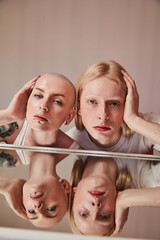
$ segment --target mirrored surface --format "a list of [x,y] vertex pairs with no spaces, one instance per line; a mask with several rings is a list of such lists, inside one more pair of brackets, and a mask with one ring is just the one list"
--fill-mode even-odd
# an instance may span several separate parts
[[[76,154],[71,152],[71,154],[66,157],[66,151],[69,150],[62,149],[57,151],[64,151],[65,155],[59,153],[55,153],[55,149],[52,153],[46,153],[46,148],[44,148],[44,152],[39,152],[33,148],[32,151],[17,149],[18,150],[1,149],[1,165],[0,169],[1,183],[1,193],[0,200],[2,217],[0,219],[0,226],[33,229],[38,229],[46,231],[66,232],[70,233],[72,232],[64,206],[66,199],[60,190],[65,189],[60,187],[65,185],[67,190],[65,179],[69,181],[73,165],[78,157],[84,159],[88,158],[86,152],[84,156],[83,150],[79,150]],[[160,234],[159,229],[159,225],[160,207],[132,207],[129,212],[128,219],[121,233],[116,236],[119,236],[141,238],[148,238],[159,239]],[[58,204],[53,202],[45,208],[49,210],[49,215],[55,214],[55,210],[61,202],[62,206],[59,208],[62,212],[60,219],[55,221],[55,218],[49,218],[49,223],[45,220],[34,224],[36,220],[26,219],[23,209],[24,205],[27,211],[29,210],[28,217],[32,219],[32,215],[35,215],[34,210],[41,209],[45,206],[42,206],[39,200],[44,197],[43,194],[42,189],[47,189],[47,183],[49,183],[48,195],[46,199],[48,204],[49,199],[53,199],[55,197],[54,201],[58,201]],[[125,161],[130,162],[129,165],[136,164],[141,166],[145,164],[154,168],[159,168],[159,156],[148,155],[147,160],[139,160],[135,159],[135,154],[129,154],[126,159],[123,155],[118,157],[118,161]],[[24,165],[21,163],[19,151],[23,152],[25,154],[28,164]],[[147,178],[143,177],[149,182],[153,182],[153,176],[150,171],[146,170]],[[102,161],[109,161],[110,156],[103,157],[102,156]],[[9,197],[3,193],[9,191],[11,196]],[[95,161],[93,156],[88,156],[91,160],[89,161]],[[23,196],[25,194],[28,203],[24,201]],[[96,155],[96,153],[92,150],[92,154]],[[137,158],[141,158],[141,155],[137,155]],[[18,190],[24,188],[24,192]],[[36,206],[30,205],[28,209],[28,204],[33,204]],[[89,186],[89,181],[85,186]],[[53,195],[49,195],[53,190]],[[150,158],[152,161],[152,165],[149,160]],[[100,155],[104,155],[102,151]],[[51,171],[53,177],[51,179]],[[154,219],[154,223],[150,220]],[[58,194],[60,198],[57,199]],[[91,155],[89,151],[88,155]]]

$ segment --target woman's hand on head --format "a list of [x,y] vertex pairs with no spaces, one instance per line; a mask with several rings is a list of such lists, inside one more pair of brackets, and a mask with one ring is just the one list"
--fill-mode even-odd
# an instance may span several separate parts
[[121,192],[119,192],[117,196],[116,202],[115,215],[115,229],[111,236],[114,236],[121,232],[128,218],[129,208],[125,206],[124,201],[123,195],[123,191]]
[[14,179],[8,179],[7,187],[4,195],[11,209],[19,216],[27,220],[28,220],[25,209],[23,203],[23,197],[22,192],[23,186],[26,181],[27,180],[21,179],[16,178]]
[[124,112],[124,120],[128,126],[132,129],[133,123],[134,125],[135,118],[139,116],[138,114],[139,102],[139,96],[135,82],[128,73],[123,70],[122,71],[123,77],[126,83],[127,87],[127,94],[125,103]]
[[28,99],[37,80],[40,76],[39,74],[38,76],[34,78],[23,86],[13,98],[8,107],[6,110],[8,115],[10,116],[12,122],[20,120],[24,120],[24,119],[26,116],[26,110]]

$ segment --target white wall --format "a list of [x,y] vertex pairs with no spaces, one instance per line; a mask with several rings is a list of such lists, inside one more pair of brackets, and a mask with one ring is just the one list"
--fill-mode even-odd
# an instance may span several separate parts
[[[82,71],[91,64],[99,61],[116,60],[124,66],[136,81],[140,97],[140,111],[144,112],[151,111],[160,113],[159,98],[160,80],[159,82],[160,42],[160,0],[0,0],[0,73],[1,77],[0,82],[1,89],[0,108],[6,107],[9,103],[12,97],[21,86],[30,79],[39,74],[50,72],[59,72],[67,76],[75,83]],[[160,238],[160,228],[156,225],[159,221],[160,212],[158,208],[154,212],[148,209],[139,209],[131,212],[129,220],[122,233],[123,236],[138,237],[148,237]],[[64,163],[63,167],[67,169],[68,165]],[[0,216],[1,222],[4,219]]]

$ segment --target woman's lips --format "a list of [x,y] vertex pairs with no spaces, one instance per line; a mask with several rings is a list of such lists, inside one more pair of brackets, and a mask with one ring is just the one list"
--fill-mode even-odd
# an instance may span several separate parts
[[49,121],[45,118],[39,115],[34,115],[34,118],[38,121],[42,121],[46,122]]
[[97,191],[89,191],[89,192],[92,196],[96,198],[100,198],[101,196],[105,194],[105,192]]
[[105,131],[109,131],[111,128],[104,126],[95,126],[94,128],[95,130],[104,132]]

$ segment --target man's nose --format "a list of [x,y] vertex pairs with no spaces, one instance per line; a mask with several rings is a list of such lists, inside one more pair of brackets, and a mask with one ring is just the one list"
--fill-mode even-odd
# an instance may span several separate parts
[[107,109],[106,104],[102,104],[99,108],[98,118],[102,120],[104,119],[107,120],[109,119],[109,114]]
[[96,207],[100,208],[101,206],[101,202],[96,200],[96,198],[94,202],[93,200],[91,203],[92,206],[96,208]]

